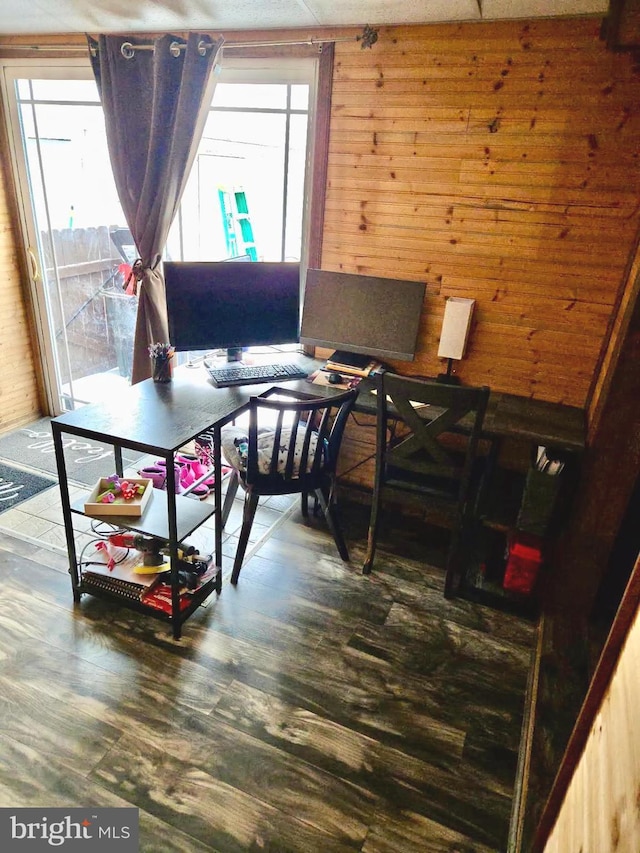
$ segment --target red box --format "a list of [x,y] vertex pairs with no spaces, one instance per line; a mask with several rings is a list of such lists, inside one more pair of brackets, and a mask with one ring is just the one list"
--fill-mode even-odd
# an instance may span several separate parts
[[531,593],[538,575],[543,559],[539,540],[531,535],[521,534],[516,534],[510,544],[503,583],[503,587],[507,590],[523,594]]

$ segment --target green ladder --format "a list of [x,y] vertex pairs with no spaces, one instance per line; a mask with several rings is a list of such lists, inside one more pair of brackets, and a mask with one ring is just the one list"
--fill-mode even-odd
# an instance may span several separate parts
[[230,257],[234,257],[245,254],[253,261],[257,261],[257,254],[252,225],[250,219],[246,194],[243,189],[234,189],[230,191],[224,188],[219,188],[218,193],[221,207],[227,250]]

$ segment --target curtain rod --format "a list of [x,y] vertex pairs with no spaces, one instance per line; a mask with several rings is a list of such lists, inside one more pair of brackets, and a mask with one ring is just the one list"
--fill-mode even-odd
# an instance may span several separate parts
[[[361,49],[370,48],[378,41],[378,31],[366,24],[362,33],[354,37],[346,36],[342,37],[320,38],[311,37],[306,39],[273,41],[223,42],[222,49],[238,49],[243,48],[305,45],[309,46],[340,42],[354,41],[361,41]],[[76,51],[84,53],[87,49],[78,45],[50,45],[4,44],[0,43],[0,51],[9,50],[47,52],[58,51],[65,52]],[[136,51],[145,50],[155,50],[154,43],[134,45],[130,42],[124,42],[121,47],[121,53],[126,58],[133,58]],[[170,43],[169,49],[172,55],[177,56],[186,48],[184,43],[176,41]],[[203,56],[209,46],[201,41],[198,45],[198,50]]]

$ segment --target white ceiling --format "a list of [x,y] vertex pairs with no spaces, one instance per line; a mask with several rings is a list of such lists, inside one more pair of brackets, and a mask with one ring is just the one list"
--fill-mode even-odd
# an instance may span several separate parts
[[378,25],[490,20],[578,15],[606,15],[609,0],[0,0],[0,34],[53,34],[57,33],[156,32],[187,30],[234,30]]

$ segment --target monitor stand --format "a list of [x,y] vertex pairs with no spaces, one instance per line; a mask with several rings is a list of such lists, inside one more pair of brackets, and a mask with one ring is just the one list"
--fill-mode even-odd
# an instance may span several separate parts
[[234,362],[241,361],[243,356],[243,347],[234,347],[232,348],[227,348],[227,362]]

